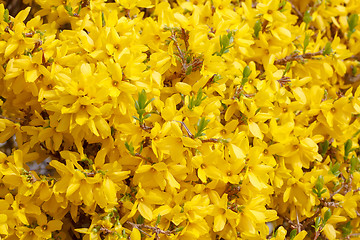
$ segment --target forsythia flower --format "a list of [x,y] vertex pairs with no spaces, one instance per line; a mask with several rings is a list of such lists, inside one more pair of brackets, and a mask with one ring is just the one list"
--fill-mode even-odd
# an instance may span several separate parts
[[271,0],[245,1],[197,0],[160,1],[156,0],[91,0],[23,0],[28,7],[11,17],[13,10],[0,6],[0,239],[245,239],[335,239],[355,237],[360,229],[360,141],[359,39],[360,40],[359,1]]

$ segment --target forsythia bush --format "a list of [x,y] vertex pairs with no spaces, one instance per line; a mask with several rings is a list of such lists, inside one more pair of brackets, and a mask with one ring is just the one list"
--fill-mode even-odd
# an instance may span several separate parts
[[[14,17],[0,4],[0,94],[1,98],[0,143],[4,143],[0,155],[0,239],[276,239],[351,239],[360,236],[360,88],[356,88],[360,80],[360,1],[356,0],[223,0],[162,1],[158,0],[33,0],[26,0],[29,6]],[[33,168],[35,162],[41,166],[50,161],[46,169]]]

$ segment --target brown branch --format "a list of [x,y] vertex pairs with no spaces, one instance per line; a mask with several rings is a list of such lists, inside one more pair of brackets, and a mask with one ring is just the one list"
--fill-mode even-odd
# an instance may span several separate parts
[[177,230],[170,230],[172,231],[167,230],[163,230],[157,227],[150,226],[145,224],[136,224],[129,221],[126,221],[126,223],[127,223],[132,226],[132,227],[137,229],[149,237],[153,237],[151,235],[147,233],[143,230],[141,229],[147,229],[152,231],[152,233],[155,233],[155,239],[160,239],[159,234],[163,234],[168,236],[172,234],[176,234],[177,232]]
[[300,55],[298,53],[294,53],[281,59],[276,60],[274,63],[276,65],[286,65],[287,62],[294,61],[302,61],[305,59],[311,59],[316,56],[323,55],[324,50],[322,48],[322,50],[312,53],[307,53]]
[[221,142],[222,139],[218,138],[211,138],[207,139],[203,139],[201,140],[203,144],[204,143],[209,142],[216,143]]
[[185,30],[182,27],[181,32],[181,36],[185,43],[185,48],[186,48],[185,52],[181,49],[178,41],[176,37],[176,32],[172,30],[172,33],[170,37],[171,40],[173,40],[178,53],[175,55],[180,58],[181,66],[182,71],[181,72],[182,79],[184,79],[186,75],[187,75],[189,70],[187,69],[191,68],[191,72],[200,69],[203,63],[203,60],[197,57],[192,58],[190,54],[191,60],[190,64],[189,62],[188,64],[187,58],[188,40],[189,37]]
[[286,85],[287,83],[291,82],[290,77],[288,77],[282,76],[281,79],[277,80],[280,84],[281,86],[282,87]]
[[180,123],[181,123],[181,124],[185,129],[188,135],[188,137],[192,138],[193,140],[194,136],[190,131],[186,125],[183,121],[179,121],[173,120]]
[[291,4],[292,8],[296,14],[299,18],[299,19],[303,19],[303,16],[300,10],[295,6],[291,0],[289,0],[287,1]]
[[135,153],[135,155],[133,155],[142,159],[151,163],[154,163],[151,158],[147,158],[139,153]]
[[24,120],[20,118],[16,118],[16,120],[2,115],[0,115],[1,120],[2,119],[5,119],[10,121],[14,123],[18,123],[19,122]]

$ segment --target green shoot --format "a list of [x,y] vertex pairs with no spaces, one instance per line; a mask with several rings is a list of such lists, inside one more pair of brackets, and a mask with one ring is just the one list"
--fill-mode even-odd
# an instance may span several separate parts
[[257,40],[259,37],[259,33],[262,28],[262,24],[260,20],[261,19],[257,20],[253,28],[254,30],[254,35]]
[[330,172],[337,177],[339,176],[341,172],[340,172],[339,168],[340,169],[341,164],[337,162],[337,163],[334,164],[334,166],[331,162],[330,165]]
[[309,10],[307,10],[304,14],[303,20],[305,23],[306,24],[305,29],[306,29],[308,28],[308,24],[312,21],[312,17]]
[[358,20],[359,18],[358,14],[356,14],[354,13],[349,16],[347,20],[349,28],[348,35],[349,40],[351,36],[355,31],[357,30],[355,29],[358,24]]
[[204,130],[205,132],[207,124],[211,121],[210,120],[206,120],[205,117],[203,117],[197,122],[196,127],[197,132],[195,133],[194,138],[197,138],[205,135]]
[[317,180],[313,189],[312,190],[314,194],[316,194],[319,199],[322,197],[320,196],[328,190],[324,188],[324,177],[321,175],[319,175]]
[[234,40],[233,33],[231,30],[228,34],[224,35],[219,37],[220,41],[220,52],[217,52],[213,53],[219,56],[223,56],[222,55],[229,52],[229,49],[233,46],[230,44],[232,44]]
[[133,116],[134,120],[135,118],[138,122],[139,121],[140,126],[144,126],[144,120],[150,117],[152,115],[149,113],[147,113],[145,109],[148,105],[150,103],[155,99],[153,98],[147,101],[147,96],[145,91],[144,89],[139,93],[138,94],[138,100],[135,100],[134,98],[135,103],[135,107],[137,111],[139,117]]
[[290,61],[286,63],[286,65],[285,69],[283,73],[283,76],[285,76],[288,71],[289,71],[291,66],[291,62]]
[[189,97],[189,101],[188,108],[191,110],[193,110],[194,107],[200,106],[201,102],[206,99],[206,96],[203,97],[203,93],[201,87],[197,93],[196,97],[194,96]]
[[7,9],[5,9],[3,16],[4,21],[9,24],[10,23],[9,10]]
[[309,45],[310,41],[310,35],[309,34],[305,34],[305,37],[303,45],[303,54],[305,54],[307,46]]
[[135,156],[136,152],[135,154],[135,150],[131,142],[130,144],[127,142],[125,142],[125,146],[126,148],[132,156]]
[[353,140],[349,139],[345,142],[344,147],[344,157],[345,161],[347,159],[349,155],[352,150],[352,141]]
[[248,76],[249,77],[252,71],[251,71],[249,66],[246,66],[243,71],[243,78],[241,84],[243,87],[248,80]]
[[324,57],[326,55],[328,55],[332,52],[331,43],[332,42],[327,42],[324,48],[323,53]]

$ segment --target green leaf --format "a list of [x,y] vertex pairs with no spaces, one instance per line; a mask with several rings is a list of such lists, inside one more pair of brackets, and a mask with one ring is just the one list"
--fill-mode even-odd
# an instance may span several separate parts
[[203,93],[201,88],[200,88],[197,93],[196,98],[193,96],[189,97],[189,102],[188,107],[191,111],[194,107],[200,106],[202,101],[206,99],[208,97],[204,96],[203,98]]
[[352,228],[351,223],[350,221],[348,222],[341,227],[342,232],[342,236],[345,238],[352,233],[352,230],[353,226]]
[[179,232],[181,232],[184,228],[184,226],[183,226],[176,228],[174,231],[178,233]]
[[130,154],[134,156],[135,155],[134,148],[131,142],[130,144],[127,142],[125,142],[125,146],[127,150],[128,150]]
[[331,43],[331,42],[327,42],[324,48],[323,55],[326,56],[324,55],[328,55],[332,52]]
[[305,54],[307,46],[309,45],[310,39],[310,35],[309,34],[305,34],[305,37],[303,45],[303,54]]
[[194,138],[197,138],[206,135],[202,132],[205,131],[206,129],[207,124],[211,121],[210,120],[206,120],[205,117],[201,117],[203,118],[199,119],[196,125],[196,129],[197,131],[195,135],[194,134]]
[[328,209],[324,214],[323,225],[325,225],[327,221],[328,221],[332,214],[331,209]]
[[321,217],[317,217],[315,220],[315,226],[314,226],[316,230],[316,232],[319,228],[321,223]]
[[192,71],[193,67],[192,69],[192,66],[190,66],[186,69],[186,73],[184,74],[189,75],[190,75]]
[[73,16],[73,10],[71,6],[72,5],[65,5],[64,7],[66,11],[67,11],[70,16]]
[[359,171],[360,167],[360,158],[358,157],[356,157],[353,155],[350,160],[350,173],[352,173],[356,171]]
[[284,77],[289,70],[290,70],[291,64],[293,62],[290,61],[288,62],[287,62],[283,75]]
[[243,71],[243,78],[248,78],[250,75],[252,71],[251,71],[249,66],[246,66]]
[[349,155],[349,153],[350,153],[352,149],[351,150],[352,146],[352,141],[353,140],[349,139],[345,142],[344,147],[344,159],[347,159]]
[[103,11],[101,17],[102,15],[102,27],[105,27],[106,23],[104,13]]
[[289,238],[290,236],[290,240],[294,239],[297,234],[297,229],[293,229],[290,233]]
[[330,141],[326,140],[322,143],[319,143],[321,154],[323,157],[324,157],[328,150],[329,146],[329,142]]
[[257,40],[259,37],[259,33],[262,27],[262,24],[260,20],[261,19],[257,20],[254,26],[254,35]]
[[161,217],[161,216],[162,215],[158,214],[155,226],[156,226],[160,223]]
[[330,164],[330,172],[337,177],[339,176],[341,172],[339,171],[341,164],[337,162],[337,164],[336,162],[333,166],[331,162]]
[[354,13],[349,16],[347,20],[349,28],[348,34],[348,38],[350,38],[352,34],[357,30],[355,29],[358,24],[358,20],[359,18],[358,14],[356,14]]
[[219,56],[223,55],[225,53],[229,52],[229,49],[233,46],[229,46],[233,43],[234,39],[233,36],[233,32],[231,31],[226,34],[227,35],[219,36],[220,48],[220,52],[215,52],[213,55],[215,54]]
[[307,10],[304,14],[303,20],[306,24],[305,29],[307,29],[308,25],[312,20],[312,17],[309,10]]
[[137,217],[136,223],[137,221],[137,224],[143,224],[145,219],[144,218],[141,214]]
[[286,10],[285,8],[284,8],[287,2],[288,1],[284,0],[280,2],[279,1],[278,9],[281,13],[282,12]]
[[144,120],[150,117],[151,115],[152,114],[147,114],[143,116],[143,120]]
[[7,23],[10,23],[9,11],[10,10],[6,9],[5,8],[3,16],[3,20]]

